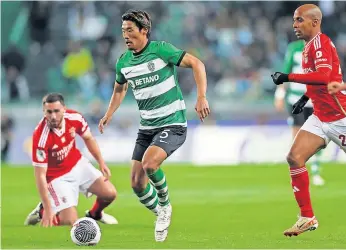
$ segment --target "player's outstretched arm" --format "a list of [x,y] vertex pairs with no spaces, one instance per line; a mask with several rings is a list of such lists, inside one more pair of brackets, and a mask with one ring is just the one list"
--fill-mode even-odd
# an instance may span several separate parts
[[292,73],[288,75],[289,81],[300,83],[308,85],[327,85],[329,81],[331,72],[331,69],[327,68],[318,68],[316,72],[311,72],[303,74],[294,74]]
[[276,72],[273,74],[271,76],[275,84],[278,85],[282,84],[286,82],[294,82],[309,85],[327,85],[329,81],[331,70],[328,68],[320,68],[315,72],[311,72],[303,74],[295,73],[286,74],[281,72]]
[[107,178],[111,176],[111,173],[105,162],[103,158],[99,147],[96,140],[92,134],[90,130],[86,130],[82,136],[83,140],[89,151],[99,165],[101,171],[104,175]]
[[197,112],[200,119],[203,122],[205,118],[209,115],[210,111],[209,105],[207,100],[206,98],[207,84],[207,80],[205,67],[203,63],[199,59],[188,53],[186,53],[183,58],[179,66],[182,67],[188,68],[192,68],[194,76],[195,81],[197,86],[197,102],[195,108],[196,112]]
[[111,99],[106,113],[102,119],[100,120],[98,128],[101,133],[102,134],[104,130],[104,127],[109,124],[110,121],[114,112],[118,109],[124,98],[126,94],[128,87],[128,83],[122,84],[115,82],[114,87],[113,93]]
[[317,45],[313,47],[313,51],[307,60],[314,62],[314,66],[316,71],[312,72],[309,70],[303,74],[296,74],[292,73],[288,76],[290,81],[304,84],[309,85],[328,85],[332,71],[333,60],[332,49],[332,45],[331,41],[326,39],[325,41],[321,40]]
[[35,172],[36,185],[38,189],[41,200],[43,205],[44,211],[44,215],[41,222],[42,226],[46,227],[50,227],[53,226],[53,221],[55,218],[55,216],[50,203],[48,196],[48,185],[46,179],[46,177],[47,167],[33,167],[35,168],[34,172]]

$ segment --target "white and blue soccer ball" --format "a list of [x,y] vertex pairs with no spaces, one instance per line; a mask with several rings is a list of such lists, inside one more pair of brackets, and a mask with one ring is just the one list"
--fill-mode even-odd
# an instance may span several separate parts
[[73,225],[70,232],[71,238],[73,242],[77,245],[82,246],[92,246],[98,244],[101,238],[101,231],[99,226],[96,221],[91,218],[85,217],[78,219]]

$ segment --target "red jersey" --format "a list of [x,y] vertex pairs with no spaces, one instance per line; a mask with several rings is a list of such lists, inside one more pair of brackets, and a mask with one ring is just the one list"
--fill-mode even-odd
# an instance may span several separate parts
[[[325,34],[319,33],[310,41],[304,46],[302,66],[305,74],[312,72],[319,72],[325,74],[322,76],[327,76],[325,84],[334,81],[342,83],[343,81],[339,58],[335,46],[329,37]],[[312,101],[315,115],[323,122],[330,122],[342,119],[345,115],[335,99],[337,98],[342,107],[346,110],[346,95],[340,92],[335,95],[334,97],[328,93],[326,85],[307,85],[307,95]]]
[[81,153],[76,147],[76,143],[75,138],[76,134],[82,136],[89,128],[89,127],[83,116],[77,112],[72,110],[66,110],[62,123],[62,127],[61,130],[55,129],[50,129],[45,118],[42,119],[36,128],[33,134],[32,164],[37,167],[47,167],[47,172],[46,177],[48,182],[71,171],[71,170],[81,158]]

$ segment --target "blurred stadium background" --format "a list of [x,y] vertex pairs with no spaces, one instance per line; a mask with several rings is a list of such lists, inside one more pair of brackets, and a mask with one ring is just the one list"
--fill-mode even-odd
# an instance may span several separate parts
[[[121,33],[121,14],[131,8],[147,10],[151,14],[153,22],[152,39],[167,41],[197,56],[205,63],[208,77],[208,98],[212,113],[203,125],[199,122],[194,110],[196,89],[191,70],[178,69],[180,85],[187,104],[189,125],[187,141],[168,161],[175,167],[166,168],[171,194],[177,209],[176,225],[181,228],[194,227],[188,236],[174,227],[170,243],[165,247],[186,248],[268,248],[297,248],[293,241],[281,241],[281,231],[295,221],[295,202],[289,186],[289,178],[285,163],[285,156],[291,144],[291,131],[287,124],[287,112],[276,112],[273,103],[275,87],[270,77],[270,73],[281,68],[288,43],[296,39],[292,30],[292,13],[302,2],[293,1],[285,2],[175,2],[161,1],[157,2],[51,1],[1,1],[1,124],[2,166],[3,224],[8,230],[3,232],[2,242],[8,247],[55,248],[57,238],[60,247],[71,247],[65,242],[69,232],[57,229],[62,234],[53,234],[36,228],[37,238],[30,232],[20,231],[23,238],[19,241],[17,235],[25,217],[37,203],[38,199],[30,166],[31,135],[42,115],[41,99],[46,92],[58,91],[66,96],[67,106],[83,113],[97,138],[105,159],[112,166],[129,166],[139,123],[139,115],[136,103],[130,90],[103,137],[97,130],[97,123],[104,113],[112,93],[115,63],[125,48]],[[298,247],[331,248],[343,248],[346,244],[338,215],[343,212],[345,196],[343,166],[334,162],[346,163],[346,157],[332,142],[323,153],[322,160],[329,163],[323,172],[327,181],[334,182],[326,189],[320,190],[314,198],[318,206],[326,211],[320,218],[329,218],[334,224],[329,226],[339,231],[316,231],[322,237],[312,240],[304,237]],[[109,248],[139,246],[154,249],[150,218],[143,217],[134,223],[130,206],[140,215],[146,212],[138,203],[130,190],[128,168],[117,168],[113,178],[119,190],[119,202],[114,208],[120,222],[131,221],[128,227],[108,235],[109,243],[102,246]],[[343,70],[346,66],[346,1],[317,1],[323,12],[323,31],[332,38],[338,50]],[[212,167],[221,165],[241,165],[240,169]],[[200,224],[184,223],[191,218],[197,221],[203,219]],[[114,242],[111,236],[127,238],[121,242]],[[84,210],[92,202],[82,200]],[[279,216],[284,221],[281,225],[276,222]],[[284,216],[282,212],[289,208],[291,212]],[[195,204],[203,206],[202,210],[196,210]],[[327,204],[334,204],[333,210],[329,210]],[[217,210],[219,217],[210,217]],[[187,243],[182,245],[176,244],[174,240]],[[79,140],[83,153],[88,154]],[[212,168],[193,168],[206,165]],[[256,205],[256,214],[250,211]],[[264,223],[269,227],[263,231]],[[24,202],[18,207],[18,200]],[[137,232],[134,225],[140,225]],[[269,169],[268,165],[278,166]]]
[[[42,96],[48,92],[59,91],[66,95],[68,107],[82,111],[93,128],[104,113],[111,95],[114,82],[114,68],[116,60],[125,48],[121,33],[121,14],[129,8],[145,9],[151,14],[153,21],[152,39],[165,40],[199,57],[206,65],[208,77],[208,97],[212,111],[211,117],[201,126],[194,112],[195,96],[195,85],[191,70],[179,69],[179,81],[187,103],[190,128],[187,143],[169,160],[179,162],[190,162],[198,164],[236,164],[242,162],[283,162],[291,140],[291,133],[287,125],[287,112],[276,112],[273,103],[275,87],[270,78],[270,73],[281,68],[287,44],[296,39],[292,29],[292,13],[301,2],[167,2],[99,2],[41,1],[23,2],[1,1],[1,53],[2,143],[11,133],[7,162],[15,164],[30,163],[30,138],[32,131],[42,115],[40,103]],[[99,140],[108,162],[129,162],[139,121],[139,115],[132,93],[128,93],[122,106],[115,116],[111,128]],[[323,31],[331,36],[338,49],[344,70],[346,59],[346,4],[342,1],[322,1],[316,2],[324,12]],[[324,160],[346,160],[333,144],[324,153]],[[211,147],[205,145],[219,145]],[[100,134],[94,129],[96,135]]]

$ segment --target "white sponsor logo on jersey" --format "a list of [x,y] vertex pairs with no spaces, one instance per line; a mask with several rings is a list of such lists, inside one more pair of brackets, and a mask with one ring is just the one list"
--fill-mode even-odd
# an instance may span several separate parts
[[64,147],[60,150],[56,152],[52,152],[52,156],[55,157],[57,157],[57,160],[61,161],[66,158],[69,153],[73,147],[74,143],[74,140],[72,140],[68,145]]
[[305,68],[304,70],[304,74],[305,73],[313,72],[313,69],[309,68]]
[[154,82],[154,81],[158,81],[159,79],[159,75],[155,75],[147,77],[146,77],[139,79],[135,80],[135,86],[139,86],[143,84]]
[[316,51],[316,58],[321,58],[322,56],[322,51]]

